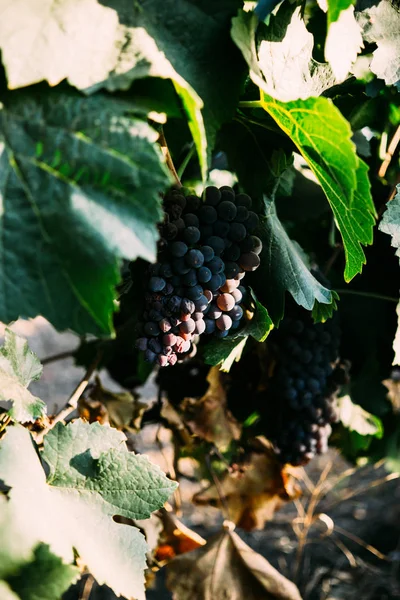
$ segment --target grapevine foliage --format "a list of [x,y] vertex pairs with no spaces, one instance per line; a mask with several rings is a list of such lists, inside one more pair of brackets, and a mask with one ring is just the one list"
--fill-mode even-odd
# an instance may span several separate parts
[[[265,479],[282,482],[274,500],[296,498],[296,490],[286,488],[293,465],[303,465],[327,449],[328,437],[349,460],[386,459],[388,468],[399,469],[400,428],[397,365],[399,358],[399,275],[400,3],[391,0],[247,2],[240,0],[45,0],[0,0],[0,180],[1,206],[0,317],[6,335],[0,353],[0,598],[7,600],[57,600],[87,569],[97,581],[125,597],[144,598],[146,557],[158,567],[136,520],[150,541],[155,520],[168,531],[165,504],[178,486],[157,466],[136,452],[136,432],[150,422],[174,431],[174,471],[181,454],[191,455],[203,476],[217,454],[222,482],[228,491],[242,473],[240,494],[254,468],[264,495]],[[49,413],[35,386],[45,367],[11,322],[37,317],[45,318],[58,332],[73,331],[81,343],[71,354],[87,373],[56,416]],[[259,585],[270,593],[278,580],[290,597],[300,598],[298,588],[261,560]],[[232,564],[252,552],[228,529],[221,534]],[[140,386],[152,375],[159,389],[159,402],[142,403]],[[115,393],[90,379],[103,368],[125,390]],[[207,566],[195,576],[208,582],[213,542],[197,553]],[[247,563],[242,574],[244,590],[249,575]],[[182,588],[173,574],[174,594]],[[191,579],[188,589],[204,590]]]

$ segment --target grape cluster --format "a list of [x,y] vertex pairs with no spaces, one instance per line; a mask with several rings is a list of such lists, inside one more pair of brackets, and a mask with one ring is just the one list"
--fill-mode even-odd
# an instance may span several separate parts
[[229,187],[218,188],[211,186],[205,189],[202,199],[181,189],[171,190],[164,199],[165,219],[160,228],[158,262],[150,267],[145,300],[146,307],[137,347],[145,353],[145,359],[150,362],[157,362],[162,367],[175,364],[179,358],[194,354],[196,337],[205,334],[223,338],[239,327],[243,316],[242,301],[246,291],[241,282],[246,272],[255,270],[260,264],[261,241],[253,233],[258,225],[258,215],[251,210],[252,200],[247,194],[237,194]]
[[324,323],[314,324],[310,315],[298,307],[292,307],[291,315],[284,318],[279,328],[270,339],[276,364],[267,393],[267,402],[262,409],[268,435],[274,444],[280,460],[295,465],[305,464],[316,454],[320,454],[326,451],[332,423],[338,421],[333,397],[340,384],[340,370],[338,363],[340,332],[336,317]]

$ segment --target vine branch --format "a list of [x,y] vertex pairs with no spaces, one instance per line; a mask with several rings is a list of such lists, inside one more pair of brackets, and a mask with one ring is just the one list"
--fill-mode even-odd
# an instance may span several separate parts
[[57,423],[66,419],[77,407],[79,399],[88,385],[92,376],[97,369],[103,354],[103,352],[99,350],[95,358],[87,370],[84,376],[79,383],[70,397],[64,408],[56,415],[47,427],[37,434],[36,439],[36,444],[42,444],[44,437]]

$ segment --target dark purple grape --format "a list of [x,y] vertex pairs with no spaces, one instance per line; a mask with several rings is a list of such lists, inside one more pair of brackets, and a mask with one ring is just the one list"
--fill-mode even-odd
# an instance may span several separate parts
[[213,259],[215,254],[213,249],[210,247],[205,245],[200,248],[200,250],[202,253],[204,257],[204,260],[206,263]]
[[230,222],[234,220],[236,216],[237,210],[235,204],[231,201],[227,200],[223,200],[217,207],[218,216],[222,219]]
[[201,204],[201,199],[194,195],[189,195],[187,196],[186,197],[186,207],[189,212],[195,212],[200,208]]
[[145,360],[150,363],[154,363],[156,361],[157,357],[156,353],[152,352],[151,350],[147,349],[146,351],[145,349],[144,356]]
[[214,206],[218,204],[219,203],[221,198],[221,194],[217,187],[213,186],[208,186],[205,190],[203,195],[205,204],[208,205]]
[[245,226],[248,232],[251,233],[258,227],[259,223],[259,219],[257,214],[251,211],[249,211],[249,215],[247,219],[244,223]]
[[162,313],[161,312],[154,309],[151,309],[148,314],[148,318],[152,321],[159,322],[163,317]]
[[221,200],[223,201],[227,201],[234,202],[235,198],[235,193],[233,189],[229,186],[222,186],[220,189],[221,196]]
[[187,264],[185,260],[186,256],[185,258],[177,258],[172,261],[172,263],[173,271],[178,275],[183,275],[189,272],[191,266]]
[[260,239],[256,236],[251,236],[254,245],[252,250],[255,254],[259,255],[261,253],[262,249],[262,243]]
[[179,326],[180,332],[184,334],[188,334],[194,332],[195,328],[195,321],[192,319],[190,317],[187,321],[183,321]]
[[201,283],[206,283],[211,280],[212,275],[211,270],[207,267],[203,266],[198,269],[197,274],[198,281]]
[[181,257],[185,256],[188,251],[188,247],[184,242],[180,241],[174,241],[169,247],[169,248],[171,255],[177,258],[181,258]]
[[190,271],[182,277],[183,284],[190,287],[197,284],[198,282],[197,277],[197,273],[195,269],[190,269]]
[[200,232],[198,228],[193,226],[189,226],[184,230],[183,235],[184,239],[187,244],[192,245],[196,244],[200,239]]
[[206,245],[210,247],[214,250],[215,255],[220,255],[224,249],[225,245],[224,241],[221,237],[213,235],[206,239]]
[[228,313],[232,320],[233,321],[239,321],[243,316],[243,310],[239,305],[235,305]]
[[138,338],[136,341],[136,348],[142,351],[144,351],[147,349],[148,343],[148,338],[142,337],[143,338]]
[[242,223],[248,219],[249,213],[248,209],[244,206],[237,206],[237,213],[235,219],[236,222],[238,222]]
[[216,209],[212,206],[208,205],[204,205],[200,208],[199,213],[199,218],[201,222],[202,223],[210,225],[214,223],[217,219],[217,213]]
[[217,338],[221,339],[227,337],[229,333],[229,330],[221,330],[217,328],[214,333],[214,336]]
[[193,301],[187,298],[183,298],[181,303],[180,310],[181,310],[183,314],[192,314],[195,310],[195,305]]
[[158,339],[156,338],[151,338],[148,343],[148,348],[153,352],[157,354],[161,353],[162,349],[162,345]]
[[191,267],[197,268],[201,267],[204,263],[204,257],[203,253],[199,250],[195,249],[191,249],[187,254],[185,258],[187,264]]
[[236,262],[239,258],[241,254],[241,250],[239,246],[236,244],[232,244],[230,247],[225,250],[224,255],[224,259],[230,261]]
[[207,318],[204,319],[205,327],[205,332],[206,334],[210,334],[214,333],[215,329],[216,329],[215,320],[211,319],[207,317]]
[[204,224],[200,226],[201,239],[205,240],[206,239],[212,235],[213,235],[213,229],[212,225],[204,225]]
[[247,233],[246,228],[242,223],[235,222],[230,224],[230,230],[228,236],[229,234],[229,239],[235,242],[239,242],[243,241],[246,237]]
[[217,220],[213,225],[213,231],[214,235],[216,235],[222,238],[226,238],[228,234],[230,229],[230,225],[229,222],[221,220]]
[[144,324],[144,333],[149,336],[155,336],[159,334],[159,325],[152,321],[150,321]]
[[204,334],[206,327],[205,323],[203,319],[202,319],[195,322],[195,329],[194,333],[198,335]]
[[246,194],[241,193],[241,194],[236,195],[235,200],[237,207],[242,206],[246,207],[247,209],[251,208],[252,204],[252,201],[250,197]]
[[215,257],[205,265],[209,268],[213,275],[221,273],[224,269],[225,265],[221,258],[217,257]]
[[253,271],[257,269],[260,264],[260,260],[258,255],[253,252],[248,252],[250,253],[242,254],[242,255],[239,260],[239,264],[241,268],[245,271]]
[[209,302],[205,296],[203,294],[199,299],[195,301],[195,308],[197,312],[203,312],[207,307],[209,303]]
[[173,275],[172,267],[170,263],[166,262],[166,263],[161,264],[160,269],[160,276],[167,279],[172,277]]
[[152,292],[159,292],[163,290],[165,288],[166,282],[163,278],[155,276],[154,276],[149,279],[148,285],[148,289]]
[[169,241],[170,241],[176,238],[178,231],[178,229],[174,223],[167,223],[163,226],[162,230],[162,234],[165,239]]
[[221,278],[219,274],[214,274],[216,275],[213,275],[209,282],[207,284],[207,288],[213,292],[215,292],[220,288],[221,284]]
[[164,333],[169,332],[172,326],[172,318],[169,320],[165,318],[159,322],[159,329]]
[[168,309],[172,312],[175,313],[180,309],[182,299],[180,296],[176,295],[168,299],[167,304]]
[[215,320],[219,318],[222,314],[222,311],[216,304],[212,303],[209,308],[208,313],[207,311],[207,316],[209,319],[213,319]]
[[187,289],[186,294],[189,299],[194,301],[194,302],[200,298],[203,294],[203,289],[200,285],[196,285],[192,287]]
[[198,216],[192,213],[188,213],[182,217],[187,227],[193,226],[197,228],[199,227],[199,221]]
[[240,269],[237,263],[228,261],[230,262],[225,262],[225,270],[224,272],[227,279],[232,279],[237,276],[240,270]]

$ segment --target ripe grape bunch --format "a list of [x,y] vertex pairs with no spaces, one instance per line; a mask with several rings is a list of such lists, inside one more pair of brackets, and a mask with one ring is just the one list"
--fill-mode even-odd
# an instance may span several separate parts
[[266,412],[264,416],[267,425],[269,437],[274,444],[281,462],[296,465],[305,464],[317,454],[321,454],[326,451],[332,423],[338,421],[334,403],[334,394],[338,389],[343,372],[338,362],[340,332],[337,320],[333,318],[324,323],[314,324],[310,315],[298,307],[293,307],[288,316],[284,318],[279,328],[271,338],[276,364],[269,386]]
[[187,192],[182,188],[171,190],[164,199],[165,220],[160,227],[160,238],[157,263],[149,268],[143,320],[137,346],[144,354],[147,361],[153,363],[157,362],[162,367],[175,364],[179,358],[194,354],[198,337],[203,334],[223,338],[240,326],[243,315],[242,300],[246,290],[241,284],[246,271],[254,271],[260,264],[261,241],[253,233],[258,225],[258,215],[251,210],[252,202],[249,196],[241,193],[237,194],[228,186],[218,188],[211,186],[206,188],[202,198]]

